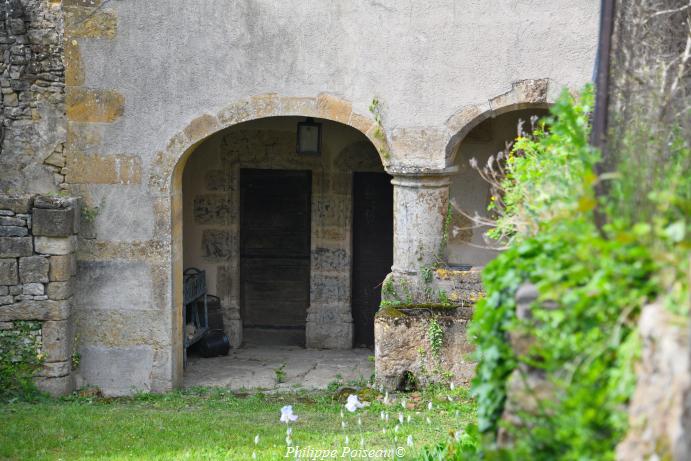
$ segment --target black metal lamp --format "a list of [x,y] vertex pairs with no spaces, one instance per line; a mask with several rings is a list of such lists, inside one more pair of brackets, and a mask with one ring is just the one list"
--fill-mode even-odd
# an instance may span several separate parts
[[308,118],[303,122],[299,122],[297,125],[297,153],[303,155],[312,155],[319,156],[321,148],[321,123],[316,123],[313,118]]

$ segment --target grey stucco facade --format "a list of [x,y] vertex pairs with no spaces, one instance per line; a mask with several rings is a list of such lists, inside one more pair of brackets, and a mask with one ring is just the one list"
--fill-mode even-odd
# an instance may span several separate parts
[[[58,176],[51,187],[82,197],[85,210],[96,210],[93,221],[81,226],[78,244],[78,273],[72,314],[81,355],[80,383],[99,386],[108,394],[126,394],[136,390],[163,391],[179,385],[182,377],[181,283],[183,264],[183,173],[187,162],[203,140],[239,123],[277,116],[317,117],[351,126],[365,135],[378,150],[382,166],[394,179],[394,258],[392,272],[398,279],[415,278],[422,266],[433,264],[439,256],[450,185],[458,168],[457,152],[464,136],[485,119],[520,109],[547,107],[564,87],[575,90],[590,80],[595,55],[598,8],[597,0],[538,0],[525,5],[510,1],[353,1],[349,2],[162,0],[26,1],[24,5],[48,9],[58,25],[64,67],[64,101],[54,101],[53,126],[38,128],[57,137],[48,149],[41,145],[22,156],[22,161],[41,171],[42,185],[39,189],[28,168],[3,168],[0,194],[45,193],[53,171],[43,165],[59,147]],[[369,110],[374,97],[380,101],[381,125]],[[5,141],[2,156],[14,156],[18,147]],[[316,317],[313,328],[327,328],[330,316]]]

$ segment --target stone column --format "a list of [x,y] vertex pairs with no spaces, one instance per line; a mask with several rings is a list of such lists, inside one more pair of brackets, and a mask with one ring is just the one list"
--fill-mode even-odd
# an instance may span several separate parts
[[392,271],[394,275],[416,275],[422,266],[430,266],[446,258],[445,250],[444,224],[448,209],[450,176],[456,169],[445,170],[401,172],[392,171],[394,190],[394,260]]

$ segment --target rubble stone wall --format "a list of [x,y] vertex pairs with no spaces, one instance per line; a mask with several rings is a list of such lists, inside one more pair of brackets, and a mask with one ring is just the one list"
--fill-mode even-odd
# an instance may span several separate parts
[[65,97],[65,71],[63,61],[63,15],[60,2],[43,0],[7,0],[0,3],[0,90],[1,94],[0,121],[0,193],[46,193],[57,190],[64,182],[63,168],[65,163],[63,151],[66,138],[64,101]]
[[13,329],[16,321],[31,321],[37,324],[36,332],[44,362],[37,379],[40,388],[54,395],[60,395],[70,392],[74,385],[72,365],[73,347],[72,304],[76,271],[76,235],[79,228],[80,209],[78,199],[50,196],[10,196],[0,195],[0,329]]

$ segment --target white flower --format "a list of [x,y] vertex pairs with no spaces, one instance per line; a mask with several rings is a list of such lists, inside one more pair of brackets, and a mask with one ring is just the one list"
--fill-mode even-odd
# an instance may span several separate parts
[[414,443],[413,442],[413,437],[412,435],[408,435],[407,440],[407,445],[410,447],[412,447]]
[[346,423],[345,421],[341,421],[341,425],[342,429],[345,429],[346,427]]
[[358,426],[362,426],[362,421],[360,416],[359,415],[357,420]]
[[454,438],[457,442],[461,440],[462,432],[460,431],[455,431],[454,434]]
[[394,431],[397,433],[399,431],[400,427],[398,424],[394,427]]
[[452,402],[453,400],[453,398],[449,395],[447,395],[447,398],[449,402]]
[[403,414],[399,412],[398,417],[399,423],[402,424],[403,424],[404,420],[404,418]]
[[382,428],[382,433],[385,434],[386,434],[386,428],[384,428],[386,427]]
[[290,436],[287,436],[285,440],[286,441],[286,445],[288,446],[292,445],[292,440]]
[[455,389],[455,385],[454,382],[451,382],[450,385],[450,390],[454,391],[453,390]]
[[401,405],[403,409],[406,409],[406,399],[402,399],[401,401]]
[[257,434],[254,438],[254,444],[257,445],[259,443],[260,439],[259,435]]
[[387,413],[389,412],[385,413],[385,422],[387,422],[388,424],[389,418],[389,413]]
[[382,421],[385,420],[385,413],[386,412],[382,411],[380,413],[380,418]]
[[252,459],[257,459],[256,451],[255,453],[253,450],[252,455]]
[[292,436],[292,428],[288,426],[287,430],[286,431],[286,435],[290,436],[291,434]]
[[349,443],[349,438],[347,434],[345,437],[345,444],[348,445]]
[[362,408],[366,405],[365,404],[359,401],[357,395],[352,394],[348,396],[347,403],[345,404],[345,408],[350,412],[355,412],[357,409]]
[[431,411],[433,407],[433,403],[431,402],[429,402],[427,408],[428,406],[428,410]]
[[409,415],[407,415],[406,420],[407,423],[410,423],[411,421],[411,416]]
[[428,417],[426,417],[426,423],[429,425],[431,425],[432,422],[430,418]]
[[364,437],[361,437],[360,440],[360,447],[363,448],[364,448],[365,442]]
[[298,416],[294,414],[293,413],[292,405],[287,405],[281,408],[281,413],[280,422],[283,422],[287,424],[298,419]]
[[389,395],[387,390],[385,393],[383,404],[388,405],[389,403]]

